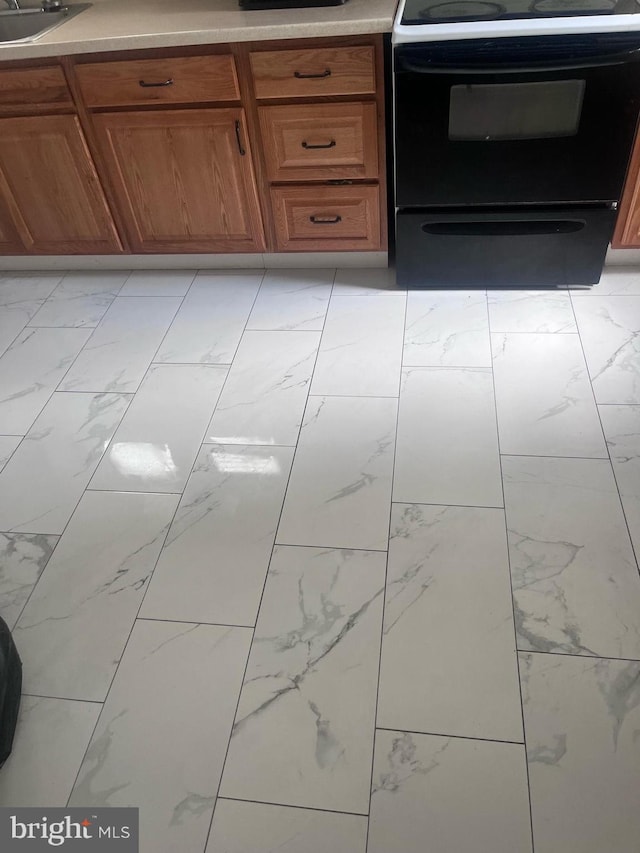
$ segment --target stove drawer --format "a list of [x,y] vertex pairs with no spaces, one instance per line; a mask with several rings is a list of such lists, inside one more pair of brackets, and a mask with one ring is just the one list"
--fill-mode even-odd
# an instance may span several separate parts
[[378,179],[377,124],[377,107],[375,103],[356,102],[344,104],[291,105],[262,107],[259,111],[269,181],[292,181],[354,179]]
[[376,250],[381,248],[381,230],[379,188],[375,186],[353,186],[341,187],[311,186],[272,188],[271,194],[277,237],[277,250],[282,251],[329,251]]
[[474,287],[530,287],[588,285],[598,283],[616,218],[616,212],[607,208],[570,208],[539,210],[529,209],[496,213],[440,213],[432,211],[399,211],[396,220],[396,258],[397,280],[400,285],[419,288]]

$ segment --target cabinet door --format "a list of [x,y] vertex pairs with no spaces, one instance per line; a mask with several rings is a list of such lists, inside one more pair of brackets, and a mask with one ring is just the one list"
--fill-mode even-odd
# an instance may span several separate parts
[[116,230],[77,118],[71,115],[0,118],[0,169],[4,200],[26,249],[33,253],[55,254],[110,253],[121,249]]
[[242,109],[236,108],[127,112],[96,115],[94,121],[110,177],[121,206],[132,250],[140,252],[220,252],[261,251],[265,246],[256,185]]

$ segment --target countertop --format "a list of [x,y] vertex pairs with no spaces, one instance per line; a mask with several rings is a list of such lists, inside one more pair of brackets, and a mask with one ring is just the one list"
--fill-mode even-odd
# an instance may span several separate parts
[[32,43],[0,45],[0,61],[85,53],[232,42],[338,36],[390,32],[398,0],[350,0],[342,6],[263,11],[241,11],[236,0],[94,0],[93,6]]

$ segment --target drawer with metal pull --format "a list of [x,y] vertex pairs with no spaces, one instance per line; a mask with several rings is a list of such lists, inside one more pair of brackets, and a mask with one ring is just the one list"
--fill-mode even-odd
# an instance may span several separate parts
[[259,114],[269,181],[292,181],[354,179],[377,179],[379,172],[377,138],[377,108],[375,103],[353,103],[273,106],[260,107]]
[[272,187],[271,194],[277,237],[277,247],[279,251],[375,250],[381,247],[379,190],[377,186],[352,185],[348,186]]
[[76,75],[86,104],[91,107],[130,106],[151,103],[201,103],[221,101],[236,101],[241,99],[234,59],[230,54],[201,56],[79,64],[76,68]]
[[353,46],[333,48],[312,48],[296,50],[257,51],[249,54],[257,99],[289,98],[306,98],[315,96],[373,94],[376,90],[374,46]]

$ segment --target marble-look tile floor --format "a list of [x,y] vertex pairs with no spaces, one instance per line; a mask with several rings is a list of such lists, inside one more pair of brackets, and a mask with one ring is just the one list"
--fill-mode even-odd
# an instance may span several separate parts
[[12,629],[24,664],[24,694],[13,754],[0,772],[0,806],[139,806],[143,853],[639,853],[640,839],[640,269],[609,268],[596,288],[543,291],[400,291],[388,270],[179,271],[0,275],[0,613]]

